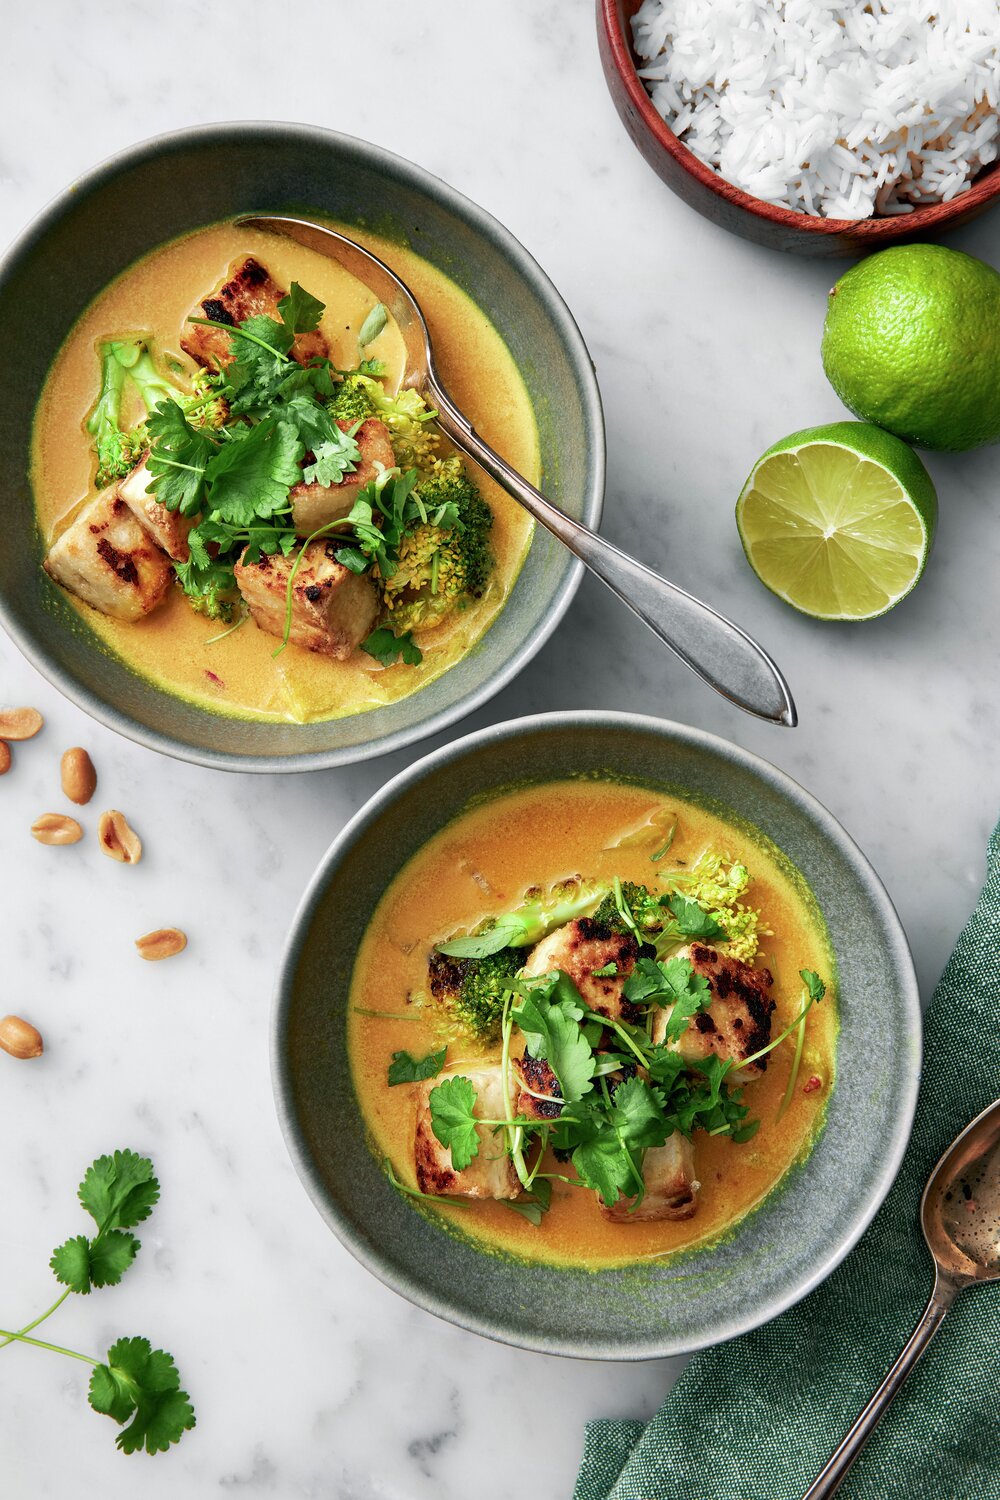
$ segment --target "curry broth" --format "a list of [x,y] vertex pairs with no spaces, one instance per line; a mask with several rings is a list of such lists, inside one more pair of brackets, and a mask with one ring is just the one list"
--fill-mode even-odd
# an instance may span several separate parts
[[[516,579],[530,543],[532,524],[525,512],[484,474],[474,473],[495,518],[491,542],[496,563],[486,595],[433,630],[417,633],[425,658],[418,668],[399,664],[386,670],[359,650],[343,664],[290,645],[275,659],[276,640],[249,620],[225,639],[217,639],[227,627],[195,613],[178,588],[145,620],[131,625],[113,619],[66,595],[99,639],[136,671],[170,691],[227,715],[300,722],[344,716],[391,703],[428,684],[465,654],[500,611]],[[322,325],[335,366],[352,367],[357,361],[357,333],[373,301],[372,294],[338,264],[315,252],[275,236],[220,224],[161,247],[125,271],[84,312],[57,357],[40,398],[34,425],[31,475],[41,533],[48,547],[92,492],[93,457],[84,424],[99,390],[98,342],[116,333],[145,333],[153,336],[158,356],[192,372],[194,364],[179,351],[182,332],[193,307],[224,280],[234,262],[253,254],[283,287],[295,280],[327,304]],[[540,479],[538,437],[530,401],[512,356],[485,314],[448,278],[410,250],[348,226],[346,231],[392,265],[410,285],[425,311],[443,376],[454,398],[489,443],[531,481]],[[394,389],[402,373],[404,344],[392,322],[366,352],[388,363],[387,389]]]
[[[429,941],[516,906],[526,888],[577,875],[610,881],[614,875],[655,887],[655,869],[693,862],[709,845],[746,864],[754,878],[746,901],[762,911],[762,925],[774,933],[762,939],[759,961],[774,973],[773,1038],[801,1010],[800,968],[814,968],[828,983],[827,999],[808,1013],[802,1063],[793,1098],[780,1122],[775,1119],[790,1074],[793,1042],[776,1047],[763,1077],[746,1086],[744,1100],[762,1123],[754,1139],[740,1146],[726,1137],[695,1136],[695,1161],[701,1188],[698,1210],[691,1220],[620,1224],[604,1219],[593,1192],[554,1181],[551,1208],[537,1228],[500,1202],[477,1202],[473,1206],[425,1205],[453,1228],[488,1247],[547,1262],[609,1266],[650,1260],[720,1237],[769,1193],[793,1164],[806,1156],[821,1124],[833,1079],[837,1023],[833,963],[821,914],[802,877],[763,835],[723,820],[688,801],[644,787],[594,781],[556,783],[508,793],[463,813],[414,856],[388,887],[373,916],[357,955],[350,993],[347,1042],[354,1084],[375,1153],[389,1158],[400,1181],[415,1187],[413,1144],[416,1088],[387,1085],[386,1070],[394,1050],[404,1049],[419,1057],[441,1046],[443,1038],[432,1019],[383,1019],[363,1012],[401,1012],[410,993],[425,992]],[[676,837],[662,865],[651,864],[650,852],[663,837],[651,830],[651,842],[612,848],[666,806],[677,814]],[[450,1041],[446,1073],[458,1073],[475,1059],[499,1057],[499,1046],[478,1052],[474,1044]]]

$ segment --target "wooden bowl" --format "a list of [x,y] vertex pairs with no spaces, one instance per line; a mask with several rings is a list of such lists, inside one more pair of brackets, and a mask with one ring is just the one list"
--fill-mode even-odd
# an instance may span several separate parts
[[603,71],[613,100],[630,138],[663,181],[692,208],[726,230],[773,249],[812,256],[852,256],[892,244],[925,239],[973,219],[1000,196],[1000,162],[982,172],[968,191],[952,201],[915,208],[910,214],[853,221],[824,218],[779,207],[752,196],[724,180],[680,141],[656,110],[637,70],[639,65],[633,49],[631,21],[642,0],[597,0],[598,38]]

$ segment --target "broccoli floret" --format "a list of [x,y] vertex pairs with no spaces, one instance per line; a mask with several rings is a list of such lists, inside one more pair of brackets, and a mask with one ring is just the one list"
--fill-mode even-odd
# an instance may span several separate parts
[[401,390],[394,396],[388,396],[379,380],[354,371],[346,379],[366,394],[372,409],[364,415],[377,415],[387,427],[398,467],[403,470],[416,468],[422,472],[429,472],[436,461],[440,444],[440,437],[432,422],[437,413],[430,409],[418,391],[411,387]]
[[632,930],[620,908],[623,903],[634,919],[635,925],[641,935],[654,936],[662,931],[669,916],[662,906],[659,897],[640,884],[625,881],[620,884],[621,896],[620,900],[615,890],[609,892],[595,913],[594,918],[615,932],[626,933]]
[[97,402],[87,421],[87,430],[93,436],[97,462],[96,484],[102,489],[128,474],[138,462],[146,446],[145,426],[126,431],[121,428],[121,411],[126,372],[116,353],[117,345],[109,342],[101,348],[101,388]]
[[87,422],[87,429],[92,434],[98,463],[96,481],[100,489],[129,474],[150,444],[145,421],[125,430],[121,424],[121,410],[127,381],[135,387],[148,414],[162,400],[172,400],[183,409],[189,421],[200,426],[218,426],[227,418],[228,408],[211,386],[211,378],[206,372],[196,378],[193,391],[189,394],[170,381],[158,370],[145,340],[134,338],[110,340],[101,345],[101,388],[98,400]]
[[420,523],[402,539],[396,573],[384,582],[383,599],[391,623],[406,629],[428,629],[438,624],[456,608],[464,608],[470,599],[482,597],[494,562],[488,543],[494,516],[457,456],[435,462],[428,476],[420,481],[416,490],[430,517],[426,523]]
[[535,890],[526,894],[532,897],[514,911],[491,920],[472,934],[436,944],[436,953],[457,958],[482,958],[498,952],[507,947],[518,949],[534,945],[556,928],[576,919],[593,913],[606,894],[607,888],[578,878],[561,882],[546,891]]
[[728,939],[727,951],[733,956],[751,964],[757,955],[760,936],[768,935],[768,930],[760,925],[760,912],[745,905],[740,899],[747,891],[752,877],[745,866],[709,849],[704,852],[689,869],[664,871],[663,878],[671,891],[676,891],[695,901],[724,928]]
[[354,373],[346,375],[326,407],[333,418],[353,423],[366,420],[376,414],[376,409],[366,390],[366,378]]
[[435,1000],[447,1010],[449,1020],[474,1037],[485,1042],[495,1039],[499,1031],[505,995],[509,988],[509,983],[522,965],[524,954],[518,948],[506,947],[497,952],[480,958],[456,958],[446,956],[437,951],[432,952],[429,965],[430,990]]

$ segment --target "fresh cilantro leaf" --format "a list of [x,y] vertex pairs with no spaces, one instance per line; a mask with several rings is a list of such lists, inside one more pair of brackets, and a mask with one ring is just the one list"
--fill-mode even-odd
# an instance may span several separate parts
[[92,1241],[81,1235],[74,1237],[55,1250],[49,1263],[58,1280],[76,1293],[88,1294],[92,1286],[98,1288],[117,1284],[136,1256],[140,1243],[133,1235],[125,1231],[114,1229],[99,1234]]
[[634,1150],[642,1150],[663,1145],[672,1131],[665,1117],[662,1098],[646,1081],[638,1077],[632,1077],[619,1084],[614,1091],[610,1116],[626,1146]]
[[249,345],[267,357],[281,356],[284,364],[293,343],[294,334],[285,323],[262,313],[246,319],[232,332],[233,353],[238,362],[250,357]]
[[119,1339],[108,1351],[107,1364],[96,1365],[90,1382],[89,1399],[93,1410],[110,1416],[120,1425],[133,1418],[116,1439],[117,1446],[127,1454],[145,1449],[148,1454],[165,1451],[195,1425],[195,1415],[187,1393],[180,1389],[179,1374],[171,1356],[162,1350],[153,1350],[147,1338],[134,1337]]
[[675,1041],[687,1028],[691,1017],[711,1004],[711,989],[704,976],[696,974],[690,960],[676,955],[663,963],[641,956],[623,988],[624,997],[632,1003],[656,1004],[671,1009],[666,1024],[666,1040]]
[[432,1090],[429,1095],[432,1130],[438,1141],[451,1151],[452,1164],[456,1173],[465,1170],[479,1153],[479,1140],[474,1110],[477,1094],[469,1078],[459,1076],[447,1079]]
[[585,1185],[598,1192],[606,1206],[612,1206],[620,1196],[632,1196],[641,1188],[641,1177],[639,1169],[620,1139],[612,1123],[605,1114],[595,1111],[591,1120],[584,1125],[581,1132],[585,1137],[572,1151],[571,1159],[576,1172]]
[[679,893],[674,893],[667,898],[666,904],[671,911],[682,935],[707,941],[718,940],[725,940],[727,936],[725,929],[707,912],[694,901]]
[[217,442],[203,430],[191,426],[177,402],[165,400],[155,406],[148,418],[147,424],[151,445],[148,467],[152,477],[149,489],[168,510],[193,517],[203,506],[205,476],[208,465],[218,450]]
[[303,289],[298,282],[293,281],[287,294],[278,302],[277,310],[286,326],[293,334],[316,331],[325,309],[325,304]]
[[609,977],[616,976],[618,972],[618,967],[616,961],[610,961],[601,967],[591,971],[593,977]]
[[335,427],[333,436],[313,446],[313,462],[304,468],[303,477],[306,483],[317,484],[327,487],[341,483],[348,472],[355,472],[361,458],[360,449],[354,436]]
[[394,1051],[388,1070],[388,1082],[391,1086],[425,1080],[437,1076],[444,1065],[447,1052],[447,1046],[438,1051],[427,1055],[421,1059],[416,1059],[407,1051]]
[[534,1181],[529,1193],[517,1200],[503,1200],[509,1208],[518,1213],[536,1227],[540,1226],[544,1215],[550,1207],[552,1185],[548,1179],[539,1178]]
[[336,549],[335,559],[351,571],[360,575],[365,573],[371,566],[371,560],[356,547],[346,546]]
[[798,972],[806,986],[810,1000],[817,1002],[822,1000],[826,992],[826,985],[814,971],[803,969]]
[[358,335],[358,345],[359,353],[363,354],[368,345],[375,341],[387,325],[388,319],[388,311],[381,302],[377,302],[369,312],[364,321]]
[[125,1149],[97,1159],[88,1170],[79,1188],[78,1196],[83,1207],[96,1221],[100,1230],[132,1227],[148,1217],[159,1198],[159,1184],[154,1174],[151,1161]]
[[584,1013],[579,994],[566,975],[557,971],[539,981],[515,981],[514,985],[521,997],[511,1011],[512,1021],[522,1030],[530,1056],[546,1060],[557,1079],[563,1099],[568,1103],[575,1102],[591,1091],[596,1063],[592,1048],[579,1024]]
[[380,662],[385,667],[391,667],[399,658],[406,665],[419,665],[423,658],[422,653],[414,642],[410,630],[397,636],[390,627],[380,627],[371,633],[361,644],[361,649]]
[[245,438],[225,444],[215,455],[206,475],[209,507],[224,520],[247,527],[255,518],[268,518],[286,506],[290,487],[301,478],[300,462],[304,451],[294,427],[283,421],[269,418],[250,428]]
[[[205,562],[195,557],[195,546],[204,546],[201,537],[191,549],[191,558],[186,562],[174,561],[173,568],[182,589],[195,609],[209,618],[228,622],[232,615],[233,598],[236,593],[236,582],[231,559],[212,559],[205,553]],[[188,539],[196,535],[193,530]]]

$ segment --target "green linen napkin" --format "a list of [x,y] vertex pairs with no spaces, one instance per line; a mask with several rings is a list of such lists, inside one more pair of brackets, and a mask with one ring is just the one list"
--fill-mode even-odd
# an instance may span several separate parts
[[[958,1131],[1000,1094],[1000,824],[989,842],[987,883],[935,992],[926,1022],[924,1071],[912,1138],[899,1175],[877,1216],[853,1252],[818,1290],[758,1331],[695,1355],[651,1422],[601,1420],[589,1422],[574,1500],[799,1500],[903,1347],[932,1289],[932,1264],[919,1228],[918,1205],[929,1172]],[[839,1491],[846,1500],[997,1500],[1000,1495],[1000,1286],[964,1291]]]

